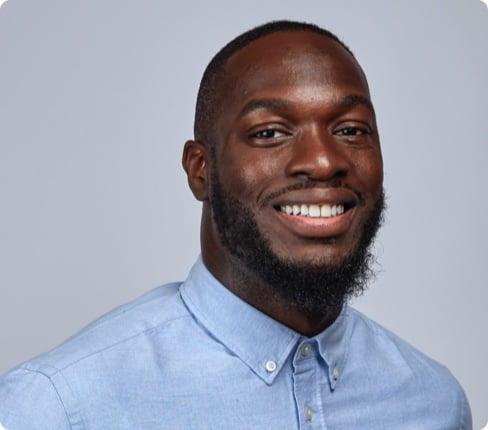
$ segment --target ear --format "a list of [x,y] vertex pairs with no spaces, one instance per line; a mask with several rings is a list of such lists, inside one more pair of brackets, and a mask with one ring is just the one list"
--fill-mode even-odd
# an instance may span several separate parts
[[189,186],[197,200],[204,201],[208,199],[209,189],[209,147],[202,142],[190,140],[185,143],[182,160],[183,167],[186,172]]

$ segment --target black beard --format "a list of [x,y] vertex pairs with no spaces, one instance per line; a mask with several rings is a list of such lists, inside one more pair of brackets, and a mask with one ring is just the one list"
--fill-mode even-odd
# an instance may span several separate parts
[[315,262],[303,262],[284,259],[275,254],[270,247],[269,240],[259,230],[253,213],[237,198],[224,190],[214,169],[212,169],[210,202],[214,220],[223,246],[249,270],[259,277],[292,306],[304,312],[311,313],[319,312],[324,314],[336,312],[348,298],[361,295],[366,288],[368,280],[374,275],[373,266],[375,258],[371,251],[373,240],[382,223],[385,204],[384,191],[382,189],[366,222],[361,237],[355,250],[339,264],[332,264],[320,260],[320,255]]

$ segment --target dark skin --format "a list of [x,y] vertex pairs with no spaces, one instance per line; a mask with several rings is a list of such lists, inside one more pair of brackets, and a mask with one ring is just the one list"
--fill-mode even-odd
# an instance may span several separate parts
[[[274,253],[284,259],[337,265],[356,248],[365,221],[381,191],[383,176],[382,159],[375,117],[366,80],[358,64],[348,52],[335,41],[311,32],[296,31],[273,33],[254,41],[228,59],[221,88],[220,109],[215,122],[212,143],[215,147],[215,168],[223,186],[251,210],[261,233],[266,236]],[[211,206],[210,141],[187,141],[182,158],[190,186],[196,198],[203,202],[201,233],[202,258],[206,266],[219,281],[239,297],[276,320],[304,335],[312,336],[322,331],[334,321],[341,309],[326,313],[302,311],[273,293],[273,289],[246,267],[223,246],[213,219]],[[344,214],[329,218],[315,218],[287,215],[279,208],[303,204],[308,206],[341,205],[345,208]],[[293,190],[288,188],[312,180],[316,185],[312,188]]]

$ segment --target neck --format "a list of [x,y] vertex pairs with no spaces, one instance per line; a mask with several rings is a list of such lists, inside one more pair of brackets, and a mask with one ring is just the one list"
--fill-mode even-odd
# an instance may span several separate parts
[[335,321],[341,310],[341,306],[332,309],[312,311],[303,310],[283,298],[269,285],[264,282],[251,271],[242,267],[242,263],[235,261],[232,256],[226,256],[225,261],[216,261],[203,251],[202,258],[207,268],[223,285],[240,298],[249,304],[282,324],[307,337],[311,337],[323,331]]

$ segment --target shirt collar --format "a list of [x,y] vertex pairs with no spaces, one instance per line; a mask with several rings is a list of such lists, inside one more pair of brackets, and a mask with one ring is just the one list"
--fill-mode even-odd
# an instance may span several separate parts
[[180,288],[181,297],[192,314],[209,332],[235,354],[258,376],[268,384],[273,382],[293,350],[306,339],[317,342],[320,355],[327,364],[331,389],[334,389],[343,369],[349,337],[346,333],[347,329],[346,306],[333,324],[312,339],[306,338],[263,313],[236,296],[218,281],[205,267],[200,257],[192,269],[187,279]]

